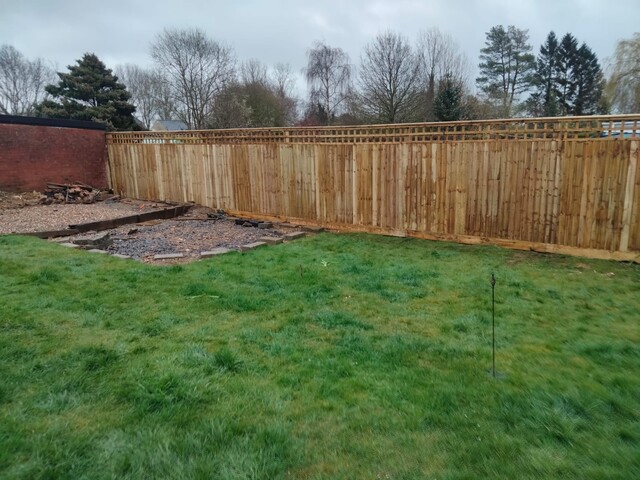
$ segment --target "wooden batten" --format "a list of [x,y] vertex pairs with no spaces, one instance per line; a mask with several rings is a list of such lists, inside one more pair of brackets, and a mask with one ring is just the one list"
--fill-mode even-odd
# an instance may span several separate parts
[[631,228],[631,216],[632,212],[637,168],[639,154],[638,153],[639,148],[638,145],[639,142],[635,141],[631,143],[626,182],[624,192],[624,203],[622,217],[622,229],[620,239],[620,245],[619,250],[623,252],[628,251]]

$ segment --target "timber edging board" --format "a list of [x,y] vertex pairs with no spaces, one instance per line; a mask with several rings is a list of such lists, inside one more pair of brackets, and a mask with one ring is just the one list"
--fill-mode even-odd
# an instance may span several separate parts
[[69,229],[61,230],[21,233],[15,233],[18,235],[35,236],[43,239],[68,236],[89,231],[100,231],[115,228],[122,225],[145,222],[150,220],[175,218],[184,214],[190,209],[192,205],[188,204],[177,206],[118,218],[80,224],[69,225]]

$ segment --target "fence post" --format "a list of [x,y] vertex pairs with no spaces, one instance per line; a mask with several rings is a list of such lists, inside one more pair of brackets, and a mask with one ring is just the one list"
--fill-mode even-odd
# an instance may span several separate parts
[[630,156],[625,189],[622,218],[622,227],[620,239],[620,244],[618,250],[624,252],[628,251],[631,221],[631,216],[633,204],[638,157],[638,141],[632,141],[630,147]]

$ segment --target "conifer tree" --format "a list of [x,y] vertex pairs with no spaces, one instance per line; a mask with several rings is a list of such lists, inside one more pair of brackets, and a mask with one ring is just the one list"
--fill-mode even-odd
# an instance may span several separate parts
[[509,25],[506,29],[501,25],[493,27],[487,32],[485,46],[481,51],[479,68],[481,74],[476,80],[477,85],[487,98],[499,107],[501,116],[509,117],[515,112],[519,95],[530,89],[535,71],[535,58],[531,53],[528,32]]
[[571,115],[572,107],[574,101],[576,87],[574,79],[574,72],[578,48],[578,43],[575,37],[568,32],[562,39],[558,48],[556,61],[557,69],[557,74],[555,84],[555,94],[558,102],[560,115]]
[[565,34],[559,44],[554,32],[550,32],[538,55],[536,72],[534,84],[535,90],[528,101],[528,112],[536,116],[585,115],[603,113],[607,110],[603,100],[604,80],[602,70],[594,52],[584,42],[579,48],[577,39],[569,33]]
[[604,76],[596,55],[584,42],[577,51],[576,56],[576,61],[573,72],[573,80],[575,87],[575,96],[570,113],[573,115],[588,115],[600,113],[604,113],[601,100],[604,87]]
[[116,130],[132,130],[138,128],[133,116],[135,108],[129,101],[130,95],[123,84],[119,83],[117,78],[95,54],[86,53],[75,65],[68,66],[69,73],[58,73],[59,81],[57,85],[48,85],[45,89],[51,96],[52,100],[46,100],[39,105],[37,110],[40,115],[45,117],[95,121],[107,124],[108,128]]
[[558,39],[552,30],[548,35],[546,41],[541,47],[537,59],[535,79],[534,82],[535,90],[528,103],[529,107],[529,113],[536,116],[550,117],[559,115],[559,106],[555,88],[558,75]]
[[450,75],[446,75],[440,82],[437,93],[434,99],[433,106],[433,112],[437,121],[456,121],[461,120],[465,117],[464,98],[464,92],[462,83],[456,80]]

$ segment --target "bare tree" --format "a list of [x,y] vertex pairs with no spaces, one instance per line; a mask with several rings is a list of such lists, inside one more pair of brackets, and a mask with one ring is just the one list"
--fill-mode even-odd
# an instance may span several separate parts
[[166,30],[157,37],[151,48],[151,54],[156,64],[165,74],[174,97],[178,115],[191,128],[204,128],[212,115],[216,97],[235,77],[235,59],[231,48],[208,38],[203,32],[197,29],[189,30]]
[[401,35],[388,31],[377,36],[374,41],[366,46],[361,62],[359,81],[363,109],[373,121],[384,123],[393,123],[413,121],[418,120],[423,88],[421,62],[419,56],[414,52],[406,39]]
[[640,32],[636,32],[632,38],[619,41],[616,47],[615,55],[611,61],[608,69],[610,74],[607,84],[607,92],[614,110],[621,113],[632,113],[640,111]]
[[255,84],[268,85],[269,80],[266,66],[256,59],[251,59],[240,64],[240,81],[244,84]]
[[15,115],[33,115],[35,111],[35,106],[46,97],[45,86],[55,81],[55,72],[46,65],[42,59],[38,59],[31,61],[25,58],[23,54],[10,45],[1,45],[0,50],[0,113]]
[[273,68],[271,75],[271,81],[275,89],[276,93],[281,100],[285,113],[285,125],[291,125],[296,121],[297,115],[297,110],[299,101],[295,94],[295,79],[290,64],[278,63]]
[[310,93],[310,103],[319,105],[326,113],[326,123],[330,124],[332,119],[340,113],[351,89],[351,67],[348,56],[341,48],[333,48],[321,42],[315,42],[312,48],[307,51],[308,63],[304,71]]
[[126,64],[117,67],[116,70],[117,77],[126,85],[127,89],[131,95],[131,101],[136,107],[136,115],[147,128],[150,128],[152,123],[158,119],[170,119],[174,109],[167,83],[157,70],[145,69],[133,64]]
[[295,87],[296,82],[294,77],[292,68],[289,64],[281,63],[277,63],[273,68],[271,77],[277,91],[282,95],[286,95],[292,97],[294,96],[293,92]]
[[457,44],[450,35],[442,32],[438,28],[433,28],[419,33],[417,44],[417,52],[423,64],[423,68],[425,88],[424,119],[429,122],[435,120],[433,108],[434,100],[439,87],[439,83],[444,79],[462,85],[464,90],[468,90],[470,64],[465,54],[461,52]]
[[159,119],[172,119],[177,117],[177,110],[174,94],[170,80],[158,70],[154,71],[155,79],[155,91],[154,89],[156,103],[157,115]]

